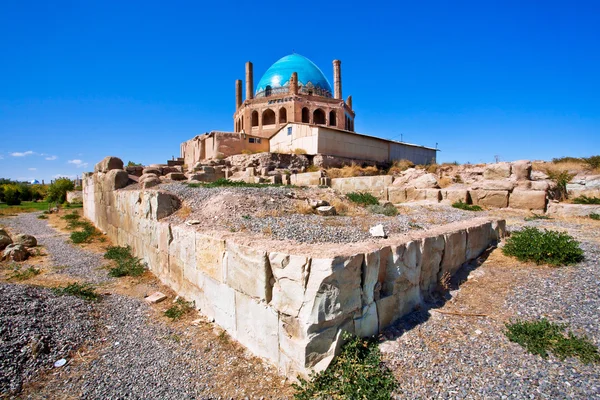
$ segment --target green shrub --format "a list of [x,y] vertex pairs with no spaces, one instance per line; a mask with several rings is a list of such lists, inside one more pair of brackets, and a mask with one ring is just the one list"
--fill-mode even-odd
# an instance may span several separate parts
[[104,258],[113,260],[116,262],[117,266],[110,269],[109,275],[113,277],[132,276],[138,276],[144,273],[146,266],[142,261],[142,260],[132,255],[130,247],[110,246],[104,256]]
[[374,196],[369,193],[363,192],[352,192],[345,195],[351,201],[360,205],[364,206],[373,205],[379,205],[379,200]]
[[189,302],[179,297],[175,302],[173,306],[168,309],[164,313],[165,315],[173,320],[179,319],[184,315],[193,309],[193,302]]
[[74,189],[74,183],[70,179],[66,178],[57,178],[53,183],[49,185],[47,193],[47,200],[52,202],[63,203],[66,201],[66,192]]
[[483,210],[480,206],[476,205],[470,205],[465,203],[461,200],[459,200],[459,201],[452,204],[452,207],[459,209],[470,211],[481,211]]
[[374,214],[382,214],[388,216],[395,216],[399,213],[397,208],[393,206],[384,206],[377,204],[375,205],[370,205],[367,207],[368,211]]
[[382,365],[379,350],[375,339],[363,339],[344,333],[344,339],[349,340],[342,348],[341,354],[337,356],[326,370],[312,376],[309,381],[300,379],[299,384],[293,385],[296,390],[294,398],[298,400],[319,399],[361,399],[376,400],[390,399],[392,392],[396,389],[397,385],[392,373],[388,368]]
[[575,174],[570,174],[567,170],[559,171],[553,171],[547,168],[546,173],[551,180],[556,183],[556,189],[558,197],[558,200],[563,200],[568,198],[568,194],[566,185],[571,181]]
[[596,205],[600,204],[600,198],[594,197],[588,197],[584,195],[580,195],[580,196],[574,199],[573,198],[573,203],[578,204],[589,204]]
[[595,220],[600,220],[600,214],[592,213],[588,216],[592,219]]
[[92,235],[90,232],[83,230],[85,231],[80,231],[72,232],[70,236],[70,238],[72,242],[77,244],[86,243],[90,241]]
[[571,331],[564,335],[567,325],[552,323],[544,318],[538,321],[522,321],[518,320],[514,323],[507,323],[505,333],[510,341],[517,343],[523,347],[530,353],[538,355],[544,358],[548,358],[548,351],[552,352],[555,356],[562,360],[568,357],[576,356],[585,364],[600,362],[600,355],[596,346],[586,337],[577,337]]
[[5,201],[7,205],[12,206],[20,205],[21,201],[20,196],[21,194],[18,189],[15,185],[4,185],[4,201]]
[[583,260],[584,256],[583,250],[579,247],[579,243],[572,237],[565,233],[548,230],[542,231],[532,227],[527,227],[522,230],[515,232],[507,240],[505,246],[501,249],[505,255],[513,256],[522,261],[532,261],[538,264],[547,264],[555,266],[574,264]]
[[95,301],[99,299],[98,293],[96,293],[93,285],[87,283],[81,284],[77,283],[73,283],[68,285],[64,287],[59,287],[52,289],[55,294],[60,295],[72,295],[81,298],[85,300]]
[[37,218],[40,219],[48,219],[47,215],[41,214],[40,216],[39,214]]

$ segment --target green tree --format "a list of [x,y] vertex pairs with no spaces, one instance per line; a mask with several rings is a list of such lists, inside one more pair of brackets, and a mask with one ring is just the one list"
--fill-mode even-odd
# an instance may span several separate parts
[[54,202],[62,203],[66,201],[66,192],[74,189],[74,183],[70,179],[66,178],[58,178],[48,187],[47,196],[47,200]]
[[6,204],[10,206],[19,205],[21,204],[20,195],[20,193],[16,185],[4,185],[4,197]]

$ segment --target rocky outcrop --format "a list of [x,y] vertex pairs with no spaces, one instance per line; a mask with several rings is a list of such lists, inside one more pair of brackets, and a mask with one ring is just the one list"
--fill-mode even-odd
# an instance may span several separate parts
[[95,165],[94,172],[103,172],[105,173],[111,170],[123,170],[123,161],[116,157],[111,156],[107,156],[101,161]]

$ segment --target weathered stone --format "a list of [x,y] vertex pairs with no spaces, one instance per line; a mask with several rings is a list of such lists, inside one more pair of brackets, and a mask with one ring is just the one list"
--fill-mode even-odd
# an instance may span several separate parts
[[9,260],[18,262],[26,260],[29,256],[29,252],[27,250],[24,245],[18,244],[9,244],[4,250],[2,260]]
[[2,228],[0,228],[0,235],[5,236],[10,236],[6,230]]
[[531,174],[531,179],[534,180],[546,180],[549,178],[548,175],[541,171],[532,171]]
[[391,186],[393,187],[388,187],[388,199],[391,203],[396,204],[403,203],[407,201],[407,197],[406,188],[404,187],[399,187]]
[[480,189],[483,190],[495,190],[512,191],[516,185],[516,181],[506,180],[486,180],[482,181],[476,182],[471,185],[472,190],[476,190]]
[[162,175],[162,170],[161,168],[153,167],[148,167],[143,169],[143,174],[141,175],[152,174],[153,174],[157,176],[157,177]]
[[469,193],[467,189],[461,189],[447,188],[441,190],[442,196],[442,200],[445,200],[451,203],[459,202],[460,201],[464,203],[469,203],[470,201]]
[[354,319],[355,330],[355,334],[360,337],[369,337],[375,335],[379,332],[379,322],[377,312],[377,307],[376,303],[371,303],[363,307],[361,313],[357,315]]
[[126,171],[117,169],[112,169],[105,174],[104,181],[104,189],[107,191],[111,191],[123,188],[128,184],[129,180],[129,176]]
[[406,190],[406,201],[417,201],[426,200],[427,196],[427,190],[425,189],[416,189],[412,187],[407,187]]
[[410,182],[415,180],[424,175],[428,173],[421,169],[409,168],[401,173],[400,176],[396,177],[393,181],[393,186],[404,186],[410,184]]
[[438,275],[441,267],[442,257],[444,253],[445,244],[444,235],[425,237],[421,245],[422,262],[420,280],[420,288],[423,293],[427,293],[434,289],[438,282]]
[[309,206],[310,206],[314,209],[324,206],[328,206],[330,205],[329,202],[326,201],[321,199],[309,199],[308,202]]
[[381,252],[378,250],[365,254],[364,264],[361,277],[362,287],[362,305],[368,305],[374,302],[376,298],[379,298],[381,285],[379,283],[380,268],[381,262],[380,263]]
[[444,234],[444,251],[440,267],[440,272],[439,277],[446,273],[453,274],[458,270],[463,263],[467,261],[466,254],[467,234],[466,230],[460,230]]
[[154,292],[154,293],[145,298],[145,301],[149,303],[154,304],[164,301],[167,297],[166,295],[161,292]]
[[470,194],[473,204],[482,206],[500,208],[504,208],[508,206],[508,199],[509,195],[508,191],[494,190],[470,190]]
[[277,310],[285,314],[296,317],[298,314],[303,304],[305,284],[310,268],[310,259],[302,256],[290,255],[283,253],[273,252],[268,255],[272,273],[275,280],[272,297],[271,305]]
[[200,233],[196,233],[196,267],[203,273],[218,282],[224,282],[225,278],[223,265],[225,252],[225,241],[214,236],[204,235]]
[[183,173],[179,172],[170,172],[172,173],[168,173],[166,176],[167,179],[179,181],[186,180],[186,176]]
[[66,201],[71,204],[81,204],[83,201],[83,192],[81,191],[67,191],[66,194]]
[[387,237],[387,235],[384,228],[382,224],[377,224],[379,225],[374,226],[369,229],[369,233],[374,237],[385,238]]
[[465,262],[476,258],[487,249],[491,241],[492,227],[491,223],[485,223],[487,224],[478,225],[474,227],[470,227],[466,229],[467,235],[465,257]]
[[144,173],[139,177],[138,182],[141,183],[146,180],[149,179],[158,179],[159,175],[158,175],[155,173]]
[[483,175],[484,179],[490,180],[505,179],[510,177],[511,173],[511,164],[503,162],[502,163],[490,164],[486,165],[484,169]]
[[411,181],[407,182],[407,184],[416,188],[420,189],[439,188],[437,180],[434,174],[429,173],[415,179]]
[[258,356],[267,358],[273,360],[277,360],[279,355],[278,324],[278,315],[273,309],[242,293],[236,292],[235,294],[236,338],[243,343],[251,351]]
[[565,217],[586,217],[592,214],[600,214],[600,205],[586,205],[576,204],[554,203],[552,202],[548,204],[547,215]]
[[545,210],[546,206],[546,191],[522,190],[516,190],[511,193],[509,200],[509,205],[511,208],[531,210]]
[[259,250],[249,247],[235,244],[228,241],[226,244],[226,253],[225,257],[226,269],[226,283],[234,289],[250,296],[258,298],[267,302],[271,302],[272,290],[270,281],[272,277],[267,257],[265,251]]
[[162,182],[157,178],[148,178],[141,182],[141,187],[144,189],[148,189],[155,186],[159,185]]
[[[12,239],[6,234],[0,234],[0,250],[4,250],[7,246],[13,243]],[[4,232],[6,233],[7,232],[3,230],[3,232]]]
[[381,293],[381,297],[386,297],[395,294],[402,294],[404,303],[411,304],[420,302],[420,294],[419,283],[421,271],[421,261],[422,257],[421,248],[421,240],[414,240],[398,246],[392,246],[387,260],[385,281],[382,286]]
[[512,163],[512,172],[517,180],[531,180],[532,165],[531,161],[525,160],[520,160]]
[[37,240],[34,236],[26,234],[19,234],[14,237],[14,244],[18,244],[22,245],[26,247],[33,247],[37,246]]
[[425,191],[425,200],[433,202],[438,202],[442,200],[442,195],[441,190],[437,189],[424,189]]
[[236,337],[236,291],[227,285],[216,281],[208,277],[203,280],[203,287],[206,301],[200,305],[201,311],[208,317],[215,320],[217,324],[229,332],[234,337]]
[[94,172],[107,172],[111,170],[123,170],[123,161],[117,157],[107,156],[101,161],[95,165]]
[[336,215],[336,210],[334,206],[319,206],[321,207],[317,207],[316,210],[319,215],[325,216],[329,216]]

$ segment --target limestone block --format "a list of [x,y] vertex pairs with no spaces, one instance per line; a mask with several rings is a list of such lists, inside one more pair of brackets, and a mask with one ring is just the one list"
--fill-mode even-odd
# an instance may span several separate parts
[[516,181],[505,179],[507,180],[485,180],[473,183],[470,187],[474,190],[482,189],[480,190],[495,190],[512,191],[515,187],[517,185]]
[[255,249],[247,246],[239,245],[227,240],[226,247],[225,261],[226,269],[226,283],[234,289],[250,296],[269,302],[271,301],[272,289],[270,281],[272,277],[271,270],[267,256],[265,251]]
[[101,161],[95,165],[94,172],[107,172],[111,170],[123,170],[123,161],[116,157],[111,156],[107,156]]
[[309,335],[306,350],[306,358],[305,365],[307,368],[311,368],[316,372],[324,371],[339,351],[342,344],[342,334],[343,330],[336,326],[331,327]]
[[408,313],[414,310],[416,306],[420,304],[420,288],[417,286],[412,286],[404,293],[397,293],[381,299],[376,302],[377,312],[380,332]]
[[106,173],[104,179],[105,187],[106,191],[111,191],[126,187],[129,181],[129,176],[126,171],[117,169],[112,169]]
[[165,217],[170,215],[179,209],[181,205],[181,201],[175,196],[169,193],[157,192],[153,192],[150,197],[151,215],[152,219],[159,220]]
[[166,176],[167,179],[179,181],[186,180],[186,175],[180,172],[171,172],[172,173],[168,173]]
[[282,177],[279,173],[278,175],[274,175],[269,177],[268,179],[270,184],[282,184]]
[[301,310],[299,316],[304,323],[317,325],[334,320],[344,315],[350,315],[361,308],[361,268],[364,258],[364,254],[344,257],[340,256],[332,259],[312,259],[309,277],[304,296],[304,305]]
[[546,191],[522,190],[516,190],[511,193],[509,200],[509,206],[513,208],[531,210],[545,210],[546,206]]
[[508,191],[498,190],[471,190],[470,194],[473,204],[487,207],[504,208],[508,206],[508,197],[509,195]]
[[285,314],[297,317],[303,303],[304,297],[304,291],[310,268],[310,259],[303,256],[290,255],[276,252],[271,252],[268,256],[275,283],[273,287],[272,299],[270,304],[278,311]]
[[476,258],[487,249],[491,241],[492,227],[491,222],[483,224],[472,227],[467,228],[466,252],[465,253],[466,260],[471,260]]
[[492,222],[491,226],[492,232],[490,235],[490,239],[495,241],[499,241],[503,239],[506,235],[506,221],[504,220],[496,220]]
[[305,173],[293,174],[290,176],[292,185],[303,186],[314,186],[319,185],[320,179],[323,176],[321,171],[316,172],[309,172]]
[[210,318],[214,318],[215,322],[231,334],[234,338],[237,336],[236,329],[236,301],[235,292],[232,288],[225,284],[220,283],[206,276],[203,282],[204,298],[204,302],[200,304],[201,312]]
[[298,319],[284,314],[279,314],[279,357],[278,364],[279,370],[287,376],[294,376],[296,372],[305,375],[306,359],[307,334],[302,328]]
[[162,168],[152,167],[146,167],[148,168],[144,168],[142,172],[142,176],[145,175],[149,175],[151,174],[156,176],[157,177],[162,175]]
[[409,201],[417,201],[426,200],[427,196],[427,190],[423,189],[416,189],[411,187],[407,187],[406,190],[406,200]]
[[248,349],[258,356],[267,358],[271,360],[278,360],[279,356],[279,344],[278,333],[279,327],[278,314],[270,307],[260,303],[256,300],[240,292],[235,292],[236,320],[236,339],[246,346]]
[[367,337],[375,335],[379,332],[379,322],[377,312],[377,307],[376,303],[371,303],[362,308],[362,312],[354,319],[355,328],[355,332],[357,336],[362,337]]
[[517,180],[531,180],[532,165],[531,161],[525,160],[520,160],[512,163],[512,172]]
[[439,273],[443,254],[444,254],[445,242],[443,235],[424,237],[421,246],[421,250],[422,258],[421,263],[420,288],[423,293],[428,293],[437,286]]
[[548,181],[541,180],[539,181],[531,181],[530,189],[532,190],[543,191],[547,191],[550,187],[550,185]]
[[424,189],[425,191],[425,198],[427,201],[438,202],[442,200],[442,197],[441,190],[437,189]]
[[469,203],[470,199],[468,189],[442,189],[442,199],[447,201],[453,203],[461,201],[464,203]]
[[591,214],[600,214],[600,205],[588,205],[572,204],[556,203],[550,202],[548,206],[547,214],[552,216],[569,217],[585,217]]
[[402,294],[408,296],[412,287],[418,287],[420,279],[422,255],[421,252],[421,240],[415,240],[396,246],[391,246],[391,248],[386,265],[386,276],[385,281],[382,286],[381,297],[389,296],[395,294]]
[[503,162],[502,163],[490,164],[486,165],[484,169],[483,174],[484,179],[494,180],[497,179],[505,179],[510,177],[511,173],[511,164]]
[[162,252],[168,253],[170,244],[173,239],[173,233],[172,235],[171,225],[166,223],[158,223],[157,227],[158,243],[158,250]]
[[183,277],[184,267],[183,263],[179,258],[175,257],[169,256],[169,264],[168,285],[176,292],[180,292],[183,286]]
[[220,282],[224,282],[224,269],[223,265],[225,252],[225,241],[217,238],[196,232],[195,235],[196,246],[195,244],[196,267],[200,272],[210,277],[216,281]]
[[440,267],[440,274],[437,276],[440,277],[447,272],[452,275],[458,270],[463,263],[467,261],[466,254],[467,234],[466,230],[459,230],[454,232],[450,232],[443,235],[445,244],[444,251]]
[[[380,285],[377,286],[380,272],[380,251],[377,250],[366,254],[365,255],[361,278],[362,284],[362,305],[368,305],[373,303],[376,297],[379,297],[379,293]],[[377,287],[377,293],[375,292]]]
[[407,201],[407,196],[405,187],[401,187],[391,186],[387,188],[388,192],[388,200],[392,203],[394,204],[403,203]]
[[434,174],[428,173],[408,182],[407,185],[413,186],[417,189],[439,188],[437,180]]

